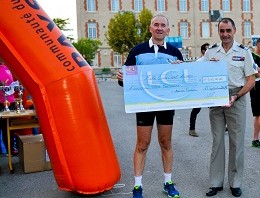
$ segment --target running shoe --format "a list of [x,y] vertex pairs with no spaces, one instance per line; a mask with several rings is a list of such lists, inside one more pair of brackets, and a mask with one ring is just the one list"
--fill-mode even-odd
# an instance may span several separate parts
[[165,184],[164,185],[163,191],[165,195],[166,194],[168,197],[173,198],[179,198],[180,196],[178,191],[176,190],[172,181],[168,182]]
[[133,198],[143,198],[142,193],[142,187],[140,186],[135,186],[133,190]]

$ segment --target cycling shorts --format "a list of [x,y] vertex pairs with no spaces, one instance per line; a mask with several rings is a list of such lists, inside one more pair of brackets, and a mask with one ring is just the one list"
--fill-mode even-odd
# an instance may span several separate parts
[[165,110],[167,111],[162,111],[144,112],[136,113],[136,118],[137,126],[153,126],[155,118],[156,118],[156,120],[157,124],[164,125],[171,125],[173,124],[173,120],[175,112],[175,110]]

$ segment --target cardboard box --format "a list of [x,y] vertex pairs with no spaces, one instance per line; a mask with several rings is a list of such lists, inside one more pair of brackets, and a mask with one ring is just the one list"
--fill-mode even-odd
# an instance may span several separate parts
[[51,169],[51,165],[48,153],[47,152],[44,142],[42,134],[37,134],[39,135],[26,135],[18,136],[18,142],[19,160],[22,167],[25,173],[29,173],[42,171],[49,170]]

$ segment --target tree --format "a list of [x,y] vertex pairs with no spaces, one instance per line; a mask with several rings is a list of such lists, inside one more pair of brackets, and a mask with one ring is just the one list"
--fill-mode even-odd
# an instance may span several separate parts
[[[68,36],[67,37],[72,43],[72,44],[78,51],[86,61],[90,64],[91,64],[99,47],[102,45],[101,41],[97,40],[90,39],[86,38],[82,38],[80,39],[76,42],[72,42],[74,39],[72,37]],[[69,19],[54,18],[53,20],[55,24],[59,27],[60,30],[65,31],[69,31],[72,29],[67,29],[66,27],[69,23]]]
[[108,27],[108,32],[106,33],[106,37],[108,41],[108,45],[116,52],[123,54],[124,52],[128,52],[136,43],[135,38],[137,34],[136,33],[136,20],[133,12],[125,11],[127,12],[120,12],[114,16],[115,17],[110,20]]
[[139,38],[140,36],[139,40],[140,39],[139,43],[142,42],[149,40],[151,38],[151,34],[149,30],[149,25],[150,27],[151,20],[153,16],[150,10],[146,9],[144,9],[143,11],[142,9],[142,13],[141,11],[138,18],[139,19],[138,28],[140,31]]
[[108,30],[105,36],[108,42],[108,44],[113,50],[114,51],[119,53],[122,54],[128,53],[135,45],[141,42],[145,41],[151,36],[149,32],[149,27],[150,21],[152,17],[152,12],[147,9],[145,9],[140,12],[139,17],[136,18],[134,13],[130,11],[119,12],[112,18],[111,19],[108,26]]
[[91,64],[94,58],[97,51],[102,44],[100,40],[95,40],[87,38],[82,38],[77,41],[78,42],[73,42],[72,44],[89,64]]
[[58,18],[54,18],[53,21],[59,28],[59,29],[63,31],[67,31],[70,30],[66,28],[67,25],[71,23],[69,23],[69,18],[65,19]]

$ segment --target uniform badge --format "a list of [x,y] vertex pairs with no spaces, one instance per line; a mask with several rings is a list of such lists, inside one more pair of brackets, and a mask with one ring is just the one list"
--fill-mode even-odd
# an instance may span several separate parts
[[234,61],[244,61],[245,59],[245,57],[239,56],[233,56],[232,59]]

